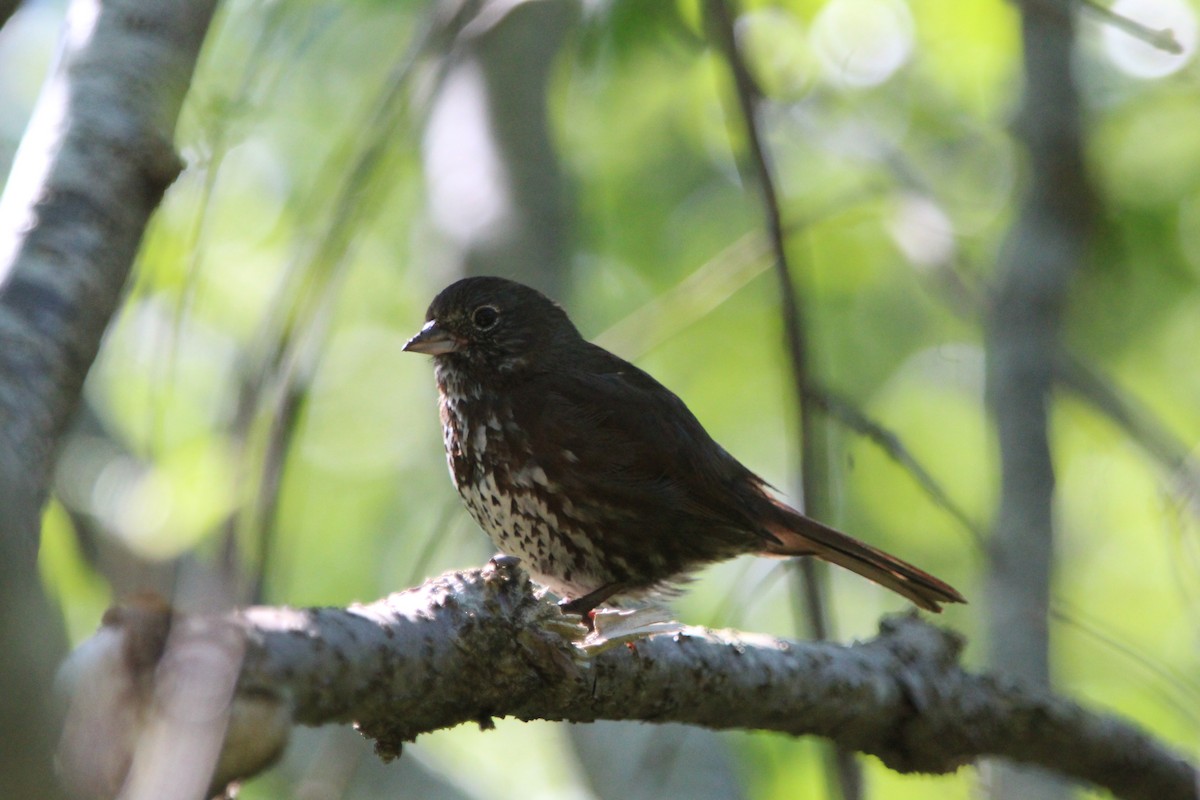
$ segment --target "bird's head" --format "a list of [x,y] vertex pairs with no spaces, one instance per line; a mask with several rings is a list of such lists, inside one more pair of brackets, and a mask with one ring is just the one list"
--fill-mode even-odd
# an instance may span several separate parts
[[580,335],[561,307],[536,290],[516,282],[496,277],[471,277],[454,283],[438,294],[428,308],[425,326],[405,344],[404,350],[432,355],[440,362],[470,369],[511,373],[527,369],[534,363],[544,363],[558,346],[578,341]]

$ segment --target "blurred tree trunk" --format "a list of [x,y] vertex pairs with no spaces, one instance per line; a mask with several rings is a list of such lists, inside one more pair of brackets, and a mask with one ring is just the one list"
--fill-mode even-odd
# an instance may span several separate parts
[[[574,3],[530,2],[514,5],[496,0],[474,4],[474,15],[461,21],[461,30],[443,58],[442,77],[432,101],[424,137],[423,153],[432,212],[439,229],[450,238],[457,252],[447,280],[471,274],[495,274],[527,282],[560,299],[566,289],[573,205],[551,136],[547,104],[549,81],[562,44],[577,23],[578,9]],[[444,5],[457,9],[461,0],[445,0]]]
[[148,218],[181,166],[171,144],[175,121],[215,6],[215,0],[125,0],[96,7],[90,2],[77,2],[69,8],[63,46],[19,149],[0,204],[0,370],[0,598],[4,612],[0,620],[0,797],[55,797],[51,755],[57,732],[49,687],[66,642],[60,615],[43,593],[37,566],[41,521],[60,440],[76,408],[83,382],[107,325],[117,307]]
[[[1060,346],[1061,323],[1071,279],[1084,256],[1091,224],[1091,195],[1084,169],[1078,92],[1072,78],[1074,8],[1069,3],[1021,3],[1025,89],[1016,131],[1028,150],[1028,184],[1020,214],[1004,245],[987,326],[987,395],[996,422],[1001,460],[1001,498],[990,546],[990,567],[987,590],[991,666],[996,672],[1037,685],[1049,685],[1051,679],[1048,619],[1054,545],[1053,504],[1055,479],[1047,428],[1055,359]],[[997,765],[991,776],[991,797],[1027,800],[1063,797],[1068,792],[1062,780],[1044,774]]]

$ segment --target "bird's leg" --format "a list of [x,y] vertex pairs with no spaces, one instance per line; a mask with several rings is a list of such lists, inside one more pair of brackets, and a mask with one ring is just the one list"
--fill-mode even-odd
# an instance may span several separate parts
[[578,614],[589,631],[594,631],[594,615],[596,607],[623,589],[623,585],[614,583],[604,585],[578,598],[569,600],[563,599],[559,604],[560,610],[565,614]]

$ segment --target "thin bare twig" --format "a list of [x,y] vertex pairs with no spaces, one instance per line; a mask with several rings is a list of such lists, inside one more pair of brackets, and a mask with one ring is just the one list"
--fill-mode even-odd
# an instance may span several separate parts
[[1153,47],[1173,55],[1181,55],[1184,51],[1183,45],[1176,39],[1173,29],[1160,29],[1152,28],[1138,21],[1119,13],[1095,0],[1077,0],[1085,11],[1092,13],[1108,24]]
[[[801,468],[803,484],[803,505],[806,513],[815,514],[814,505],[820,505],[825,494],[822,484],[816,477],[818,459],[810,458],[817,436],[813,410],[805,401],[806,388],[812,383],[804,307],[799,298],[790,272],[780,206],[773,176],[762,141],[757,114],[758,91],[738,51],[731,13],[723,0],[709,0],[708,7],[711,26],[729,66],[742,120],[747,129],[748,147],[753,170],[753,180],[759,186],[764,207],[767,233],[774,271],[779,283],[786,344],[792,367],[793,386],[798,408],[802,442]],[[818,638],[827,638],[827,616],[820,596],[811,587],[806,590],[811,623]]]
[[[679,283],[611,326],[596,338],[597,343],[628,358],[636,359],[710,311],[771,266],[769,246],[761,232],[752,232],[743,236],[707,261]],[[942,509],[966,529],[978,549],[982,552],[984,536],[982,526],[970,517],[912,452],[897,433],[871,417],[849,399],[819,385],[806,387],[806,396],[830,417],[850,431],[868,439],[911,476],[935,506]],[[859,189],[815,214],[786,224],[784,231],[787,237],[821,222],[874,195]],[[654,329],[668,319],[670,327],[666,332]],[[982,306],[976,294],[972,294],[973,309]]]
[[1111,622],[1103,619],[1091,618],[1085,610],[1056,595],[1052,600],[1051,616],[1055,620],[1133,663],[1165,685],[1155,687],[1160,697],[1172,712],[1179,714],[1193,729],[1200,729],[1200,685],[1193,679],[1180,673],[1160,659],[1147,658],[1144,645],[1130,641],[1111,630]]
[[[773,267],[771,246],[761,231],[753,230],[743,235],[707,260],[678,283],[625,316],[595,337],[596,343],[631,360],[635,360],[705,316],[759,276]],[[878,199],[886,189],[880,186],[867,186],[854,189],[822,205],[820,209],[787,222],[784,229],[785,238],[793,236],[834,218],[868,201]]]
[[[797,292],[789,267],[782,213],[774,177],[760,130],[758,116],[758,91],[738,47],[732,13],[724,0],[709,0],[707,7],[708,23],[729,66],[742,121],[746,127],[749,156],[763,202],[768,239],[773,257],[774,271],[780,285],[781,310],[785,328],[785,339],[790,360],[801,433],[801,472],[804,511],[817,518],[826,517],[830,504],[826,470],[825,431],[821,428],[816,405],[809,402],[805,391],[813,382],[805,309]],[[828,639],[830,624],[821,586],[821,571],[814,559],[800,559],[800,581],[809,621],[817,639]],[[863,794],[862,773],[851,751],[839,747],[835,749],[833,767],[843,800],[858,800]]]
[[953,500],[942,486],[907,447],[897,434],[868,416],[849,400],[820,387],[808,386],[807,397],[831,417],[836,419],[849,429],[867,438],[907,472],[932,501],[958,522],[971,536],[973,542],[979,550],[983,550],[985,537],[982,526],[970,517],[963,507]]

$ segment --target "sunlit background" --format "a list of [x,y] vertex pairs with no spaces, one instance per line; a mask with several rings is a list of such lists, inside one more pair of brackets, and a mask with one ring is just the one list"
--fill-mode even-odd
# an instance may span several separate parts
[[[460,505],[446,474],[429,360],[401,352],[435,292],[466,270],[499,273],[540,286],[564,302],[583,332],[644,367],[684,398],[720,443],[793,498],[798,484],[795,403],[757,195],[737,167],[743,136],[720,57],[707,43],[697,1],[491,2],[466,28],[447,35],[445,21],[460,2],[231,2],[219,13],[184,112],[177,141],[188,165],[151,224],[125,308],[112,326],[86,388],[87,410],[65,449],[45,530],[41,566],[76,641],[89,635],[107,604],[144,585],[170,591],[175,577],[206,564],[236,564],[247,600],[296,606],[369,600],[450,568],[480,564],[493,551]],[[769,103],[765,119],[821,382],[898,435],[951,500],[936,503],[908,472],[855,432],[830,425],[834,524],[945,577],[974,602],[939,619],[971,637],[968,661],[982,664],[982,543],[997,499],[997,452],[983,406],[982,293],[1020,196],[1025,161],[1009,130],[1021,88],[1015,8],[998,0],[803,0],[745,3],[737,31]],[[1185,52],[1167,55],[1094,14],[1083,14],[1076,73],[1084,92],[1089,168],[1103,206],[1091,256],[1075,285],[1066,337],[1075,356],[1136,399],[1184,454],[1200,439],[1200,73],[1193,59],[1197,5],[1185,0],[1118,0],[1111,10],[1175,34]],[[1200,505],[1196,484],[1148,433],[1133,434],[1090,403],[1064,390],[1054,398],[1053,441],[1058,470],[1054,669],[1059,688],[1095,707],[1112,709],[1193,755],[1200,744]],[[582,729],[501,721],[494,732],[467,727],[424,737],[387,767],[349,729],[302,732],[281,765],[245,787],[243,797],[603,798],[657,796],[785,798],[826,797],[816,745],[775,735],[719,734],[629,726]],[[675,606],[683,621],[800,635],[789,581],[775,562],[744,559],[711,568]],[[7,172],[58,39],[65,4],[29,1],[0,34],[0,158]],[[837,639],[871,636],[880,615],[904,608],[904,601],[844,571],[829,574]],[[977,784],[973,771],[943,778],[901,777],[866,759],[870,797],[968,798]]]

